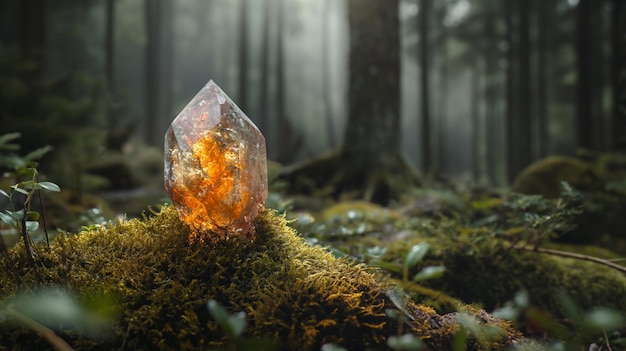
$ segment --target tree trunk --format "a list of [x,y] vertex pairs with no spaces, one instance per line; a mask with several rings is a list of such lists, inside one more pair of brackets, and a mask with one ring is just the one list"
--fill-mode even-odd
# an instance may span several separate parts
[[470,82],[471,80],[471,100],[470,104],[471,106],[470,110],[471,132],[472,136],[471,141],[472,161],[471,165],[473,182],[480,183],[483,172],[481,153],[483,139],[481,131],[480,114],[480,79],[479,77],[480,73],[478,67],[475,66],[471,71]]
[[114,37],[115,29],[114,31],[115,21],[115,0],[106,0],[105,19],[105,74],[107,82],[107,88],[110,98],[114,89],[114,54],[115,42]]
[[519,87],[518,106],[519,110],[512,134],[517,145],[517,168],[518,172],[527,166],[532,162],[532,153],[531,136],[532,130],[531,126],[533,106],[532,95],[531,69],[530,22],[531,9],[529,0],[519,0],[519,29],[518,33],[519,47],[519,78],[518,76]]
[[484,23],[484,36],[489,44],[484,51],[485,55],[484,59],[485,85],[485,125],[486,151],[485,155],[486,159],[485,163],[488,183],[492,185],[496,184],[498,178],[497,173],[497,168],[501,136],[500,130],[497,128],[499,117],[497,109],[500,99],[499,91],[501,87],[499,85],[499,78],[498,62],[500,58],[497,46],[499,39],[496,30],[496,17],[493,10],[487,13]]
[[549,65],[548,58],[548,51],[550,50],[551,36],[550,20],[554,14],[553,10],[554,4],[552,0],[537,0],[537,35],[538,39],[537,74],[537,130],[538,134],[536,139],[538,144],[538,157],[544,157],[548,155],[548,77],[548,69]]
[[[506,10],[507,38],[509,44],[507,76],[507,111],[508,173],[509,181],[513,180],[522,169],[530,164],[532,160],[531,139],[531,107],[530,46],[529,30],[530,26],[530,6],[527,0],[505,1]],[[519,16],[515,17],[516,9]]]
[[577,94],[576,98],[577,104],[576,124],[577,128],[577,141],[578,147],[591,150],[594,149],[594,132],[592,92],[594,88],[594,81],[592,67],[593,62],[591,48],[593,38],[592,15],[593,0],[580,0],[578,4],[577,13],[577,70],[578,74],[577,87]]
[[517,65],[515,45],[515,36],[517,29],[515,23],[514,15],[513,0],[503,1],[504,6],[506,25],[506,39],[507,44],[506,59],[506,106],[507,136],[506,140],[507,144],[507,178],[511,183],[519,171],[516,161],[516,146],[514,137],[515,131],[515,122],[518,117],[516,93],[517,71]]
[[612,19],[613,42],[612,46],[613,66],[613,97],[612,128],[612,150],[626,151],[626,3],[622,0],[613,0]]
[[32,82],[40,81],[43,76],[45,58],[44,56],[46,16],[47,0],[20,0],[18,5],[20,30],[19,31],[19,49],[23,60],[33,62],[33,67],[24,76],[25,81]]
[[337,142],[335,136],[335,128],[333,114],[331,95],[330,64],[328,54],[329,56],[329,22],[328,20],[330,16],[330,2],[335,0],[322,0],[323,4],[322,19],[322,36],[321,41],[322,71],[322,93],[325,118],[326,116],[327,135],[330,147],[335,149]]
[[239,88],[238,105],[245,112],[248,108],[248,99],[247,95],[248,77],[248,15],[247,15],[249,4],[248,0],[240,0],[239,44]]
[[390,155],[400,154],[399,75],[400,62],[399,53],[399,35],[398,0],[349,0],[350,55],[349,62],[350,71],[349,82],[349,113],[342,155],[346,161],[360,168],[379,167],[387,162]]
[[285,4],[283,0],[276,0],[277,33],[276,42],[276,99],[275,101],[277,106],[276,115],[276,127],[274,129],[277,133],[275,138],[277,139],[276,146],[276,160],[280,162],[289,162],[293,160],[303,141],[302,136],[294,132],[286,111],[285,98],[285,61],[284,38],[284,25],[285,21],[283,13]]
[[269,37],[271,18],[271,14],[273,11],[273,0],[265,0],[265,4],[263,16],[262,42],[261,51],[261,63],[260,92],[259,111],[256,120],[257,126],[263,133],[267,133],[267,128],[269,127],[268,116],[269,82],[269,69],[270,71],[269,62]]
[[164,135],[170,122],[173,118],[171,114],[172,58],[172,0],[146,0],[146,29],[147,33],[146,56],[146,112],[144,123],[146,134],[146,141],[149,145],[162,146]]
[[348,0],[350,39],[349,113],[343,146],[338,152],[286,169],[282,175],[289,185],[291,192],[321,193],[338,197],[342,194],[350,194],[355,197],[384,204],[406,192],[407,187],[417,184],[417,176],[406,163],[400,152],[400,116],[399,111],[400,75],[398,0]]
[[431,141],[430,120],[429,97],[429,90],[430,86],[429,81],[429,31],[428,18],[430,10],[430,0],[420,0],[419,13],[420,53],[420,74],[421,78],[420,83],[420,123],[421,127],[422,163],[422,171],[429,171],[432,166],[431,155]]
[[442,24],[441,29],[440,49],[441,63],[439,66],[440,72],[441,82],[438,100],[438,110],[439,112],[437,120],[437,135],[436,133],[437,156],[436,163],[443,169],[446,160],[445,133],[447,132],[448,108],[449,64],[450,66],[449,59],[448,40],[449,36],[447,27]]

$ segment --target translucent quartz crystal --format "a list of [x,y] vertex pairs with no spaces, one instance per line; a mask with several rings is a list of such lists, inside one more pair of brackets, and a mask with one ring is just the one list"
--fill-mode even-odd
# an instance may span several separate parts
[[254,235],[254,220],[259,210],[263,209],[268,192],[267,187],[266,148],[264,137],[254,124],[212,80],[206,84],[173,121],[165,136],[165,168],[164,172],[165,188],[172,200],[181,220],[191,228],[190,242],[205,241],[214,243],[235,238],[245,238],[252,239]]

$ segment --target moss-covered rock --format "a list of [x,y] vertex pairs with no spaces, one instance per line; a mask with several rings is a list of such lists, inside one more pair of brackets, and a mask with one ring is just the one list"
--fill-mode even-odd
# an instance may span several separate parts
[[560,184],[563,180],[568,183],[576,189],[590,191],[602,189],[603,183],[600,177],[590,164],[576,158],[564,156],[552,156],[540,160],[529,166],[520,173],[515,180],[512,186],[512,191],[527,194],[532,194],[541,195],[548,198],[555,198],[559,196],[561,189]]
[[[231,312],[243,311],[247,313],[248,325],[243,337],[272,340],[280,350],[319,350],[324,343],[336,343],[350,350],[387,350],[387,337],[402,332],[409,332],[420,338],[433,350],[450,350],[460,324],[458,314],[438,315],[431,308],[415,304],[389,285],[378,281],[368,267],[336,258],[320,247],[310,246],[286,225],[285,219],[267,210],[257,218],[257,237],[253,242],[233,241],[210,246],[202,244],[189,245],[187,229],[180,222],[174,208],[166,207],[150,219],[124,221],[107,228],[58,237],[49,250],[36,244],[37,256],[33,267],[24,257],[24,248],[18,245],[0,258],[0,294],[9,305],[15,297],[43,286],[60,286],[77,294],[83,299],[105,295],[117,302],[124,315],[112,325],[114,337],[106,340],[91,340],[65,327],[57,333],[76,347],[87,350],[131,349],[194,350],[225,347],[227,340],[209,315],[206,304],[209,299],[217,300]],[[491,331],[487,339],[479,335],[468,345],[468,349],[503,350],[521,338],[519,332],[482,311],[468,310],[463,316],[469,315]],[[0,345],[15,345],[20,349],[44,349],[52,347],[28,328],[12,325],[5,319],[0,326]]]

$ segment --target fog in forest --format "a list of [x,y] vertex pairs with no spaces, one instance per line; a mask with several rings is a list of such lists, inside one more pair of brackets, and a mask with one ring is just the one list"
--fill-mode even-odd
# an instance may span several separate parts
[[[129,135],[126,140],[161,147],[165,131],[173,118],[206,82],[213,79],[262,130],[267,140],[269,157],[287,164],[310,158],[352,141],[343,140],[348,111],[350,37],[347,0],[142,0],[46,1],[13,1],[0,4],[1,44],[6,58],[21,47],[42,45],[39,59],[41,78],[48,82],[65,79],[80,80],[80,91],[71,98],[88,98],[108,106],[80,118],[81,127],[91,125]],[[532,141],[523,165],[549,154],[575,154],[580,146],[577,136],[577,91],[581,73],[589,77],[584,88],[591,107],[591,150],[612,150],[613,84],[611,1],[588,1],[589,13],[581,16],[577,0],[523,1],[465,0],[430,1],[402,0],[399,5],[401,56],[401,136],[404,153],[416,168],[480,184],[505,185],[512,176],[507,174],[509,136],[508,127],[512,120],[526,121],[528,138]],[[430,165],[423,162],[423,88],[427,86]],[[582,48],[590,53],[584,70],[579,64],[577,53]],[[27,138],[32,138],[23,123],[10,122]],[[4,64],[9,78],[18,68],[6,59]],[[423,27],[420,18],[421,3],[429,3]],[[79,123],[74,120],[59,118],[54,128],[65,128],[64,123]],[[427,58],[427,77],[422,76],[421,57]],[[42,114],[26,117],[37,121],[51,117]],[[580,32],[581,21],[588,21],[587,32]],[[2,115],[9,119],[19,116]]]

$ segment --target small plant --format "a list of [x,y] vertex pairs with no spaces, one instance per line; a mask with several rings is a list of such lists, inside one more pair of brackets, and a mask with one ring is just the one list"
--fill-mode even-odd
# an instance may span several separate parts
[[512,321],[525,322],[544,332],[548,337],[559,341],[554,341],[547,349],[552,350],[580,350],[582,345],[586,345],[590,351],[593,340],[606,345],[608,350],[612,350],[611,345],[614,341],[616,347],[622,340],[609,341],[607,332],[619,333],[619,329],[626,327],[626,315],[616,310],[599,306],[585,311],[578,306],[566,292],[560,290],[557,294],[560,304],[563,319],[559,320],[544,311],[530,304],[528,293],[520,290],[515,296],[514,300],[508,302],[502,307],[493,312],[494,316]]
[[[404,261],[403,272],[403,281],[408,282],[409,269],[416,265],[416,264],[422,260],[430,248],[430,245],[426,242],[425,242],[412,246],[408,252]],[[429,266],[424,268],[414,276],[412,280],[416,282],[425,280],[434,279],[441,277],[445,271],[445,266]]]
[[228,339],[224,349],[229,350],[249,351],[266,350],[273,350],[277,349],[277,344],[271,340],[254,338],[247,338],[243,337],[244,332],[247,324],[247,316],[245,312],[241,311],[230,315],[227,310],[220,303],[212,299],[207,302],[207,307],[211,316],[215,319],[221,329]]
[[[8,199],[10,208],[0,212],[0,220],[18,231],[22,237],[27,255],[32,264],[34,257],[29,233],[38,229],[40,216],[44,221],[44,229],[48,246],[49,244],[48,235],[45,226],[45,216],[41,216],[39,212],[32,210],[32,201],[35,194],[41,190],[45,190],[59,193],[60,189],[57,184],[47,181],[39,181],[39,173],[33,160],[42,156],[51,149],[47,147],[33,151],[22,159],[11,152],[2,156],[3,166],[9,166],[12,171],[7,174],[12,176],[17,182],[10,187],[8,192],[0,188],[0,194]],[[17,145],[9,143],[13,140],[19,137],[19,133],[12,133],[0,136],[0,150],[10,151],[18,149]],[[43,207],[41,196],[39,196],[40,206],[43,212]]]
[[462,351],[467,349],[467,345],[470,338],[475,340],[484,347],[488,347],[491,341],[498,338],[502,334],[502,330],[494,326],[486,326],[482,323],[473,315],[466,313],[459,313],[456,317],[459,327],[454,340],[452,349],[455,351]]
[[421,340],[412,334],[406,334],[399,336],[390,336],[387,341],[389,347],[394,350],[398,350],[411,351],[420,350],[424,348],[424,345]]
[[522,241],[533,246],[538,247],[547,241],[572,231],[575,227],[574,218],[583,212],[583,195],[573,188],[566,182],[561,182],[561,196],[556,202],[537,195],[531,195],[513,194],[505,206],[508,210],[507,224],[511,227],[505,231],[506,237],[515,244]]
[[220,303],[212,299],[208,301],[207,305],[209,312],[229,339],[233,340],[242,336],[246,326],[246,313],[242,311],[231,315],[228,312]]

